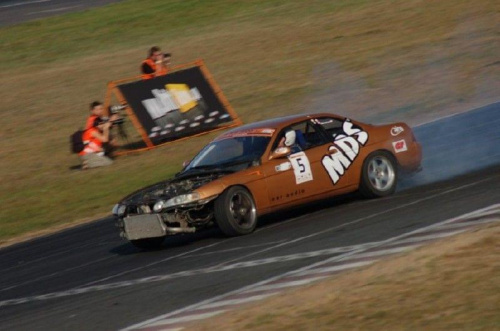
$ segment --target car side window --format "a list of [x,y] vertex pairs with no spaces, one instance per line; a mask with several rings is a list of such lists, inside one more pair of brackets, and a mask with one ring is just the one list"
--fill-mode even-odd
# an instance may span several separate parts
[[318,124],[324,129],[328,136],[331,140],[335,140],[335,137],[340,134],[343,134],[343,121],[340,120],[335,118],[329,117],[321,117],[314,120]]
[[286,128],[281,131],[273,147],[274,148],[278,147],[279,143],[284,136],[287,131],[291,130],[295,131],[296,135],[296,142],[295,144],[298,150],[306,150],[318,146],[322,145],[327,143],[323,135],[316,129],[311,121],[307,120],[293,125]]

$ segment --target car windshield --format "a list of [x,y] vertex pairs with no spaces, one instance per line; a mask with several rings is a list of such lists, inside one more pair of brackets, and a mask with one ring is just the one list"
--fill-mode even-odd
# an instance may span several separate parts
[[252,162],[260,160],[270,140],[270,137],[254,136],[242,136],[240,137],[233,137],[215,141],[204,147],[193,159],[183,172],[196,169],[211,169],[232,167],[233,166],[243,164],[249,166]]

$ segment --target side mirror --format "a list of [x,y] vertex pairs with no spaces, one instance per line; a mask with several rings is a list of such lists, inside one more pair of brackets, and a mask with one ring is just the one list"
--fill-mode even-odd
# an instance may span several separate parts
[[271,154],[269,160],[282,158],[286,157],[291,154],[291,148],[289,147],[277,147]]
[[182,167],[185,168],[190,164],[191,160],[185,160],[184,162],[183,160]]

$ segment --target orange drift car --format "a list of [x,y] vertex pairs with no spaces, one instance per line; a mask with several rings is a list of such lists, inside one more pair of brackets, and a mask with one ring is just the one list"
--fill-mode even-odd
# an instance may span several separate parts
[[366,124],[328,113],[308,115],[298,115],[268,120],[239,127],[221,135],[202,149],[181,172],[172,179],[144,188],[126,197],[113,208],[122,235],[138,247],[148,249],[160,246],[165,237],[173,234],[194,232],[198,229],[216,224],[225,234],[231,236],[247,234],[255,229],[259,215],[308,202],[359,190],[365,197],[378,197],[390,195],[395,191],[400,170],[411,172],[420,170],[421,149],[408,125],[401,123],[377,126]]

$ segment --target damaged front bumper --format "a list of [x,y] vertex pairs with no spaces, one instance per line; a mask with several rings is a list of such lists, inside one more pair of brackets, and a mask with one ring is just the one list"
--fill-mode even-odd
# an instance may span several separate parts
[[[121,236],[129,240],[134,240],[159,237],[182,233],[191,233],[195,232],[197,228],[209,225],[213,219],[213,204],[210,203],[218,196],[211,197],[188,203],[153,211],[155,204],[149,205],[126,206],[122,208],[123,205],[118,205],[113,209],[115,216],[117,216],[117,224],[120,229]],[[118,211],[123,212],[118,215]]]
[[126,216],[123,220],[122,228],[124,236],[129,240],[135,240],[147,238],[164,237],[167,233],[167,227],[159,214],[146,214],[142,215]]

